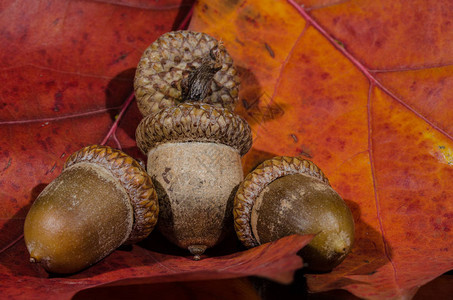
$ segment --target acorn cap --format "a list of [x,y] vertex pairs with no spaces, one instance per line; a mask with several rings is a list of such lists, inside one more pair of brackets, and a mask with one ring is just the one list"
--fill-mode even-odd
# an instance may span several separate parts
[[248,174],[239,187],[234,200],[234,226],[238,237],[243,244],[247,247],[254,247],[260,245],[252,233],[251,224],[251,219],[252,209],[257,198],[267,185],[279,178],[284,176],[298,174],[308,175],[321,181],[330,186],[328,179],[320,169],[311,161],[295,157],[279,156],[265,161]]
[[252,136],[250,127],[247,122],[237,115],[227,109],[215,107],[211,105],[198,103],[184,103],[174,107],[170,107],[163,110],[154,115],[149,115],[142,120],[137,128],[136,135],[137,144],[143,153],[147,154],[149,150],[160,144],[171,142],[208,142],[224,144],[237,150],[241,156],[247,153],[252,144]]
[[124,244],[129,244],[137,242],[147,237],[153,229],[156,224],[159,210],[157,196],[154,186],[150,177],[137,161],[122,151],[105,146],[96,145],[92,145],[83,148],[70,156],[65,163],[63,170],[76,164],[84,162],[93,163],[104,168],[112,174],[120,183],[127,193],[134,211],[134,220],[131,232]]
[[[231,57],[226,50],[222,43],[207,34],[193,31],[173,31],[162,35],[146,49],[139,62],[137,68],[134,83],[135,94],[140,112],[144,115],[155,113],[166,107],[173,106],[186,101],[199,101],[219,107],[225,107],[233,111],[238,98],[239,78]],[[203,83],[191,91],[188,86],[196,82],[197,72]]]

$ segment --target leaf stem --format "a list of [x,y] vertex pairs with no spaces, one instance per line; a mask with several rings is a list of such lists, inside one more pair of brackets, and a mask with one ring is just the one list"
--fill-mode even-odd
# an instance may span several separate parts
[[[124,103],[115,121],[112,125],[109,131],[104,138],[100,144],[101,145],[105,145],[109,139],[112,135],[115,135],[118,125],[124,114],[132,102],[134,98],[134,94],[133,91]],[[119,143],[115,136],[115,142]]]
[[194,3],[188,13],[185,17],[184,19],[179,26],[178,29],[179,30],[187,29],[189,22],[190,21],[193,14],[194,9],[195,5],[195,3]]
[[[112,138],[116,144],[117,148],[121,150],[121,145],[116,135],[116,131],[121,120],[124,114],[132,102],[134,98],[134,92],[132,92],[123,105],[115,121],[112,125],[109,131],[104,138],[100,144],[101,145],[105,145],[110,138]],[[194,11],[195,3],[194,3],[188,13],[183,20],[178,28],[178,30],[186,29],[189,23]]]
[[117,148],[120,150],[122,150],[122,148],[121,144],[118,139],[116,135],[116,133],[115,131],[112,135],[112,138],[116,144]]

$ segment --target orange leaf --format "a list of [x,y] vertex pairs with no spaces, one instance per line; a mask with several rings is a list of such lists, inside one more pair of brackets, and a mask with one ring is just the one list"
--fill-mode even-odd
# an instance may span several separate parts
[[303,155],[312,159],[328,176],[332,185],[346,201],[353,212],[356,223],[356,241],[352,252],[346,260],[330,274],[308,275],[308,284],[313,292],[341,288],[368,299],[403,298],[413,296],[420,286],[453,268],[451,231],[453,216],[453,150],[452,93],[450,87],[453,81],[453,45],[450,41],[453,31],[453,4],[449,1],[396,1],[392,0],[370,1],[289,1],[252,0],[248,1],[198,1],[190,28],[208,33],[223,41],[238,66],[242,80],[240,94],[242,106],[237,109],[252,125],[254,133],[254,147],[246,157],[246,170],[272,155]]

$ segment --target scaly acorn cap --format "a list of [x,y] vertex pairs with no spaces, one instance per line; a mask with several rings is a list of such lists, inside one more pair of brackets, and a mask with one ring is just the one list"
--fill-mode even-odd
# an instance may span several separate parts
[[234,226],[239,239],[247,248],[258,246],[259,244],[253,234],[251,227],[251,216],[253,206],[257,198],[267,185],[279,178],[284,176],[298,174],[308,175],[318,179],[326,184],[330,186],[328,179],[320,169],[311,161],[295,157],[280,156],[267,160],[262,163],[249,173],[239,187],[234,200],[234,207],[233,211],[234,217]]
[[134,82],[134,87],[138,108],[144,116],[155,113],[164,108],[177,105],[182,102],[198,101],[211,104],[217,107],[223,107],[233,110],[238,99],[239,78],[231,57],[226,50],[222,43],[207,34],[187,30],[185,31],[175,31],[166,33],[161,36],[145,50],[138,64]]
[[160,144],[171,142],[208,142],[224,144],[237,150],[241,156],[247,153],[252,144],[252,136],[250,127],[246,121],[239,116],[224,108],[218,108],[208,104],[196,103],[184,103],[174,107],[169,107],[153,115],[149,115],[143,119],[137,127],[136,136],[137,144],[143,153],[147,154],[149,150]]
[[127,193],[134,211],[134,217],[133,226],[130,235],[124,244],[131,244],[139,241],[147,237],[156,225],[159,211],[157,195],[150,177],[137,161],[122,151],[105,146],[96,145],[92,145],[83,148],[70,156],[64,164],[63,170],[81,162],[89,162],[103,167],[111,173],[120,183]]

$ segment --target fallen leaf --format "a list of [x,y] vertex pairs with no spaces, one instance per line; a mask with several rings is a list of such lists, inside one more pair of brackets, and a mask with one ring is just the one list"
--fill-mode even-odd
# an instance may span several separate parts
[[[179,26],[191,7],[190,1],[168,0],[157,3],[137,0],[129,1],[22,1],[1,1],[0,9],[0,113],[0,250],[21,235],[24,218],[32,202],[46,185],[58,175],[67,157],[84,146],[101,142],[106,135],[123,103],[132,92],[135,68],[145,48],[160,35]],[[140,157],[136,147],[134,133],[141,116],[135,105],[130,107],[116,135],[124,151],[136,157]],[[109,144],[116,146],[112,138]]]
[[453,45],[450,38],[453,33],[453,4],[449,1],[397,1],[391,0],[369,1],[273,1],[267,0],[233,1],[198,1],[190,29],[206,32],[223,41],[238,67],[241,78],[240,104],[236,110],[252,124],[254,135],[254,148],[245,158],[246,171],[272,155],[301,155],[312,159],[329,178],[332,185],[346,201],[353,213],[356,224],[356,241],[352,252],[343,263],[330,273],[307,276],[309,288],[315,292],[341,288],[367,299],[404,299],[412,297],[419,287],[453,268],[451,229],[453,225],[453,144],[453,107],[451,86],[453,81]]
[[73,300],[122,299],[143,299],[145,298],[191,300],[192,299],[211,299],[228,300],[232,299],[241,300],[259,300],[261,299],[254,287],[245,277],[238,279],[211,280],[203,281],[181,282],[174,282],[147,284],[128,286],[103,286],[85,290],[78,293],[72,298]]
[[29,256],[24,243],[18,243],[3,252],[0,258],[0,294],[3,298],[22,299],[69,299],[76,293],[81,290],[101,285],[133,285],[168,282],[222,279],[251,276],[259,276],[267,278],[283,283],[291,282],[294,271],[302,267],[302,260],[296,253],[311,241],[312,235],[302,236],[294,235],[249,250],[219,257],[206,257],[197,262],[190,257],[178,255],[165,254],[150,250],[143,246],[135,245],[130,249],[116,251],[97,264],[77,274],[64,277],[49,276],[42,268],[29,262]]
[[131,95],[135,68],[145,48],[163,33],[185,26],[193,1],[171,0],[157,2],[141,1],[53,1],[3,1],[0,5],[0,78],[2,82],[0,89],[0,293],[3,299],[68,299],[81,290],[92,287],[110,285],[147,285],[151,283],[223,279],[255,275],[286,283],[291,282],[294,271],[302,266],[302,261],[296,254],[312,237],[295,236],[251,250],[230,254],[240,249],[235,236],[233,245],[208,252],[209,256],[196,263],[185,252],[174,249],[155,233],[138,245],[116,251],[97,264],[79,273],[68,276],[50,275],[37,265],[31,264],[22,236],[24,219],[33,201],[50,181],[59,174],[66,157],[87,144],[102,143],[117,147],[139,159],[144,160],[135,143],[135,130],[141,117]]

